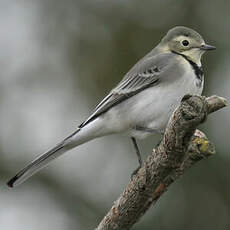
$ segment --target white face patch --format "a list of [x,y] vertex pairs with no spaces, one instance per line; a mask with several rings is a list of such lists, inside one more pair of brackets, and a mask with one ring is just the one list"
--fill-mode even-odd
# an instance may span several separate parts
[[[188,50],[181,51],[180,53],[186,56],[191,60],[197,64],[199,66],[201,66],[201,58],[204,53],[204,50],[202,50],[198,47],[193,47],[193,43],[196,43],[188,37],[183,35],[181,35],[179,36],[174,38],[174,42],[175,41],[180,43],[182,47],[186,48],[186,46],[184,46],[183,41],[187,41],[189,42],[188,46],[187,44]],[[204,41],[200,44],[200,45],[204,44]],[[191,48],[190,46],[191,44]]]
[[182,54],[188,57],[189,57],[189,59],[196,63],[199,66],[201,66],[201,58],[204,52],[205,51],[198,48],[192,48],[189,50],[183,51]]

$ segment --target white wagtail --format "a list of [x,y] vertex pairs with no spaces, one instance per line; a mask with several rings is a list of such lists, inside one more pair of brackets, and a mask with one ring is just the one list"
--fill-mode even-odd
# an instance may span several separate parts
[[121,81],[96,107],[89,118],[84,121],[77,129],[74,133],[67,137],[53,148],[40,156],[30,163],[8,182],[8,186],[13,187],[21,183],[45,166],[52,160],[69,150],[77,146],[96,138],[107,135],[117,133],[125,133],[132,139],[138,158],[140,167],[142,163],[141,156],[136,142],[136,138],[141,139],[158,132],[163,133],[166,127],[168,121],[172,113],[179,104],[185,94],[194,94],[201,95],[203,89],[204,79],[201,63],[201,57],[204,52],[208,50],[214,50],[216,47],[206,44],[200,34],[193,30],[182,26],[178,26],[168,31],[159,44],[135,65],[124,77]]

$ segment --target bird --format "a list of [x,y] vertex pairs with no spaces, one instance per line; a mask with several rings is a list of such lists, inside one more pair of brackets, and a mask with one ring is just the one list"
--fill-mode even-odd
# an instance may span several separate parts
[[204,74],[202,69],[201,60],[202,55],[207,51],[216,49],[216,47],[206,44],[201,35],[193,29],[182,26],[176,26],[168,31],[156,47],[154,48],[135,64],[122,79],[95,108],[90,116],[81,124],[76,129],[73,133],[59,143],[54,147],[39,156],[20,171],[6,183],[10,187],[14,187],[20,184],[47,165],[53,160],[69,150],[96,138],[112,134],[122,133],[131,138],[139,162],[139,166],[132,175],[135,175],[143,163],[136,139],[142,139],[157,133],[163,134],[170,117],[175,109],[178,107],[184,95],[188,94],[201,96],[204,84]]

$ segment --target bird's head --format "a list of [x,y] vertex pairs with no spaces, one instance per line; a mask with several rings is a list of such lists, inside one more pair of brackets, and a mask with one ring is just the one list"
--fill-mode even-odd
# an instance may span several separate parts
[[164,50],[172,51],[173,52],[184,55],[188,58],[196,63],[199,63],[202,55],[205,51],[217,49],[215,47],[207,44],[205,42],[201,35],[195,31],[189,28],[181,26],[177,26],[168,31],[166,35],[162,40],[160,44],[160,47]]

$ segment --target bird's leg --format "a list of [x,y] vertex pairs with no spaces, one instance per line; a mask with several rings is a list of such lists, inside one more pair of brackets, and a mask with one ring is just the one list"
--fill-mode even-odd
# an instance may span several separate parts
[[159,147],[159,146],[163,139],[163,134],[161,134],[161,138],[160,139],[157,143],[155,147],[155,148]]
[[133,137],[131,137],[131,139],[133,143],[136,153],[136,154],[138,158],[139,165],[137,169],[135,169],[131,175],[131,180],[135,174],[136,176],[136,174],[140,168],[141,168],[143,163],[139,149],[135,138]]

